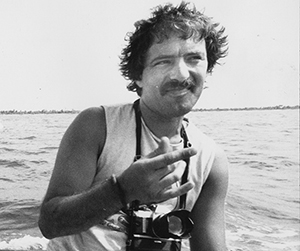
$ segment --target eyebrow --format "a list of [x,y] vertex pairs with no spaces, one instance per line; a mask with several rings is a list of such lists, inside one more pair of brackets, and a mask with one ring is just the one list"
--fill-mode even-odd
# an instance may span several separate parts
[[205,56],[206,54],[206,50],[205,52],[201,51],[193,51],[195,52],[190,52],[185,55],[189,56],[196,55]]

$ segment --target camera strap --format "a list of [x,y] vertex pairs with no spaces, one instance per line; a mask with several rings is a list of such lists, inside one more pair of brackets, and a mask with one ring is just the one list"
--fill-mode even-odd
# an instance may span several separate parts
[[[141,117],[142,117],[139,105],[140,100],[139,99],[134,102],[133,107],[135,111],[136,127],[136,155],[135,160],[139,159],[141,156],[141,136],[142,126]],[[187,134],[183,125],[182,125],[181,129],[180,134],[184,142],[184,148],[192,147],[191,146]],[[181,183],[182,184],[186,183],[188,178],[189,166],[190,162],[190,158],[184,159],[185,163],[186,161],[186,167],[184,172],[182,176]],[[184,194],[180,196],[179,207],[180,209],[184,209],[186,206],[186,200],[187,194]],[[184,119],[185,121],[189,121],[185,118]]]

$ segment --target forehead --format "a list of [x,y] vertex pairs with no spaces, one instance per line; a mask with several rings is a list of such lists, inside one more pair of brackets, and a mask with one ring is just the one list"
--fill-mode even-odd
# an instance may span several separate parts
[[205,40],[203,39],[199,41],[193,38],[193,37],[186,40],[180,38],[175,36],[173,36],[161,42],[154,42],[154,43],[148,50],[148,51],[146,55],[146,62],[148,62],[152,60],[157,57],[164,56],[184,56],[185,54],[196,53],[206,54],[206,51]]

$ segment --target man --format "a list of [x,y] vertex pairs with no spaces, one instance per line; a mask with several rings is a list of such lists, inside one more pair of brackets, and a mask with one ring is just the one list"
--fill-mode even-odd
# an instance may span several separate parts
[[[222,150],[210,139],[183,118],[194,106],[201,94],[207,73],[211,72],[218,59],[226,55],[226,37],[222,35],[225,29],[216,30],[217,24],[184,2],[176,7],[169,4],[155,8],[152,18],[135,23],[136,31],[130,35],[128,46],[123,50],[121,60],[121,70],[124,76],[131,81],[127,89],[137,92],[140,98],[134,105],[130,104],[92,108],[81,112],[67,130],[61,142],[47,193],[42,204],[39,225],[44,236],[50,239],[48,250],[127,250],[132,242],[132,223],[131,213],[141,210],[141,205],[153,215],[183,210],[189,211],[194,226],[191,232],[190,245],[192,251],[206,250],[215,251],[226,250],[224,219],[224,205],[227,189],[227,160]],[[171,221],[178,218],[170,216],[167,231],[172,232],[175,225]],[[145,250],[153,250],[151,237]],[[169,239],[163,242],[165,250]],[[135,250],[141,250],[135,243]],[[171,245],[177,245],[174,240]],[[160,237],[154,234],[153,238]]]

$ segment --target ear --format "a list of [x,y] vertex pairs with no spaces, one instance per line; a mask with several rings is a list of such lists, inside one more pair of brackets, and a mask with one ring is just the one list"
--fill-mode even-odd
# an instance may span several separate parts
[[143,86],[143,84],[141,80],[136,80],[135,82],[141,89]]

